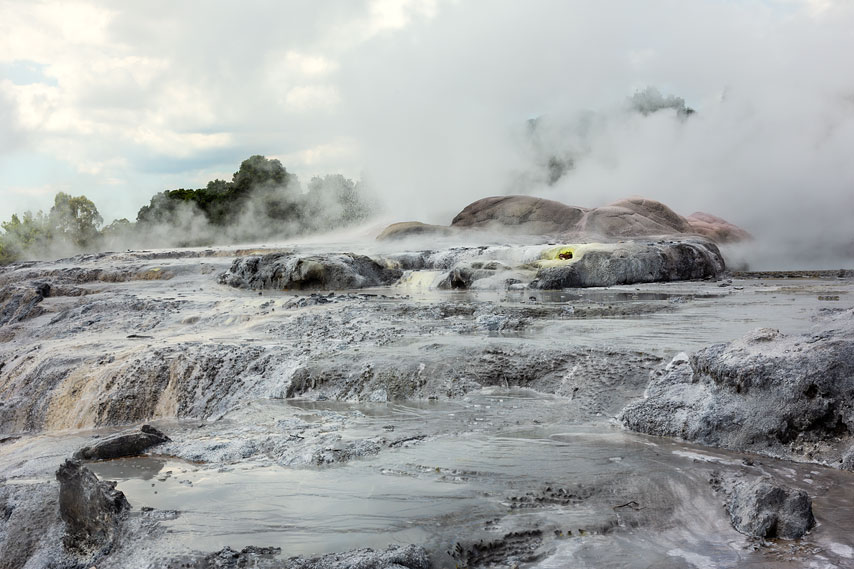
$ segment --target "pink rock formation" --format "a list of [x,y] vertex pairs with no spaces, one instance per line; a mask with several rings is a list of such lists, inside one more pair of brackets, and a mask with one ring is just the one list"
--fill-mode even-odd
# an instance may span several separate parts
[[489,197],[471,203],[455,216],[450,226],[430,226],[414,222],[391,225],[377,239],[397,238],[427,233],[446,234],[451,230],[489,229],[518,234],[558,236],[575,239],[583,238],[620,239],[655,236],[700,235],[719,243],[735,242],[752,238],[746,231],[718,217],[698,212],[686,218],[676,213],[663,203],[651,199],[635,198],[624,199],[600,208],[584,208],[535,197],[514,195]]

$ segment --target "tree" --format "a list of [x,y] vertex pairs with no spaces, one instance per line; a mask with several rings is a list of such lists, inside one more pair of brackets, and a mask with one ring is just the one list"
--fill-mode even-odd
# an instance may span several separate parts
[[232,176],[233,192],[238,196],[246,195],[254,189],[266,186],[270,187],[287,185],[290,176],[278,159],[269,159],[260,155],[254,155],[248,159],[242,162],[238,171]]
[[4,264],[18,260],[28,251],[34,251],[46,249],[52,235],[48,219],[40,210],[36,215],[27,210],[20,218],[14,213],[9,221],[0,223],[4,233],[0,238],[0,264]]
[[55,197],[54,204],[49,213],[48,218],[55,237],[64,238],[72,242],[79,247],[85,247],[92,244],[98,235],[98,228],[104,221],[93,202],[84,196],[73,197],[61,191]]

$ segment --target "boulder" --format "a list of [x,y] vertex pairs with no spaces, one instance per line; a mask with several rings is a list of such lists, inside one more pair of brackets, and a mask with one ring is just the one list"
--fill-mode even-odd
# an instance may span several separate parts
[[486,228],[498,227],[530,234],[544,234],[575,231],[586,210],[579,207],[569,206],[559,202],[530,196],[513,195],[484,198],[465,207],[451,222],[451,227]]
[[752,235],[743,229],[719,217],[703,212],[695,212],[685,218],[689,224],[693,232],[704,236],[718,243],[733,243],[747,241],[753,239]]
[[558,235],[568,239],[580,240],[593,238],[603,240],[657,236],[701,235],[715,242],[726,243],[739,241],[752,238],[746,231],[718,217],[698,212],[687,218],[678,214],[661,202],[638,197],[620,200],[600,208],[586,208],[567,205],[556,201],[523,195],[486,197],[471,203],[453,218],[450,227],[423,224],[415,221],[392,224],[378,236],[379,240],[401,238],[417,235],[451,235],[457,230],[485,229],[530,236]]
[[76,461],[68,460],[56,471],[56,477],[60,484],[59,497],[59,513],[66,526],[64,542],[66,549],[80,555],[104,555],[113,549],[121,525],[130,506],[123,493],[115,489],[116,482],[100,481],[95,475]]
[[235,287],[253,289],[304,290],[308,289],[321,290],[342,290],[389,285],[401,277],[402,271],[384,266],[367,256],[350,253],[323,255],[275,254],[260,256],[241,257],[235,260],[229,270],[219,276],[218,282]]
[[50,296],[51,290],[51,285],[43,282],[35,282],[26,284],[8,284],[0,288],[0,326],[23,321],[43,314],[44,310],[39,305],[45,298]]
[[671,235],[691,233],[692,231],[687,221],[660,202],[639,198],[634,198],[620,201],[588,211],[578,225],[577,230],[583,234],[614,238]]
[[142,425],[140,431],[112,436],[100,441],[93,445],[82,448],[75,453],[73,458],[77,460],[104,460],[139,455],[153,446],[172,440],[164,434],[150,425]]
[[724,271],[725,263],[717,247],[710,242],[694,240],[678,242],[622,242],[617,244],[580,246],[573,249],[572,255],[546,264],[538,271],[536,280],[531,283],[531,288],[544,289],[558,289],[626,284],[711,278],[716,277]]
[[734,528],[741,533],[752,537],[768,539],[778,538],[790,540],[800,538],[816,525],[811,500],[806,492],[775,483],[770,479],[762,478],[751,480],[741,480],[730,477],[712,484],[726,495],[725,506]]
[[452,228],[445,226],[427,224],[416,221],[393,223],[380,233],[376,239],[380,241],[387,240],[396,240],[419,236],[446,236],[451,235],[455,232]]
[[576,239],[596,238],[606,240],[655,236],[700,235],[717,242],[734,242],[751,238],[747,232],[718,217],[698,212],[687,218],[678,214],[661,202],[638,197],[620,200],[600,208],[583,208],[532,196],[512,195],[483,198],[470,204],[454,217],[449,227],[429,225],[414,221],[393,224],[384,230],[377,239],[401,238],[416,235],[451,235],[453,230],[486,229],[533,236],[556,235]]
[[654,435],[676,437],[703,444],[800,460],[821,461],[836,467],[854,467],[854,461],[847,459],[854,431],[854,310],[849,309],[826,320],[812,335],[787,336],[774,329],[759,329],[736,341],[709,346],[689,357],[677,358],[652,378],[643,399],[630,404],[620,413],[623,424],[631,430]]

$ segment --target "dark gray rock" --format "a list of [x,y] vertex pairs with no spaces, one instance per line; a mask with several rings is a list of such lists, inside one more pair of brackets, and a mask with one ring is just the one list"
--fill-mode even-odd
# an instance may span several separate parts
[[717,246],[710,242],[697,239],[685,241],[627,242],[587,251],[571,261],[555,266],[547,266],[540,269],[530,287],[540,289],[557,289],[599,286],[609,286],[626,284],[700,279],[716,277],[724,271],[725,263]]
[[143,425],[139,431],[125,434],[121,434],[107,438],[93,445],[82,448],[75,453],[73,458],[77,460],[104,460],[139,455],[153,446],[172,440],[162,432],[149,425]]
[[251,546],[238,552],[228,547],[197,560],[189,562],[179,560],[172,563],[169,567],[192,567],[196,569],[239,569],[248,568],[287,569],[430,569],[430,558],[423,548],[413,545],[407,546],[391,546],[386,550],[378,551],[368,548],[339,553],[334,553],[312,558],[295,557],[285,560],[279,560],[274,557],[281,551],[277,548],[262,548]]
[[7,285],[0,288],[0,326],[12,323],[19,322],[41,315],[44,311],[39,305],[46,297],[50,296],[51,288],[50,284],[43,282],[37,282],[28,284]]
[[725,507],[730,516],[733,527],[738,531],[748,536],[767,539],[780,538],[789,540],[800,538],[810,530],[815,524],[811,500],[806,492],[777,484],[769,479],[742,480],[730,478],[716,481],[712,484],[726,495]]
[[[27,562],[61,540],[60,523],[57,514],[57,493],[56,484],[49,482],[41,482],[26,485],[6,484],[0,477],[0,569],[18,569],[26,566]],[[31,566],[44,566],[31,563]]]
[[521,564],[531,563],[541,558],[543,554],[541,547],[543,543],[543,532],[537,529],[510,532],[496,539],[471,543],[457,543],[448,553],[455,561],[456,567],[517,567]]
[[285,394],[286,398],[322,396],[334,400],[359,401],[387,401],[436,398],[456,398],[483,387],[521,387],[571,398],[583,413],[615,415],[621,409],[625,401],[640,394],[648,381],[649,371],[661,361],[649,354],[574,346],[570,349],[533,349],[500,343],[468,345],[453,340],[443,343],[416,344],[384,354],[350,353],[346,359],[335,355],[314,358],[295,372]]
[[654,376],[646,390],[646,398],[626,406],[620,418],[629,429],[653,435],[677,437],[703,444],[800,460],[821,461],[836,467],[851,467],[850,451],[854,428],[854,310],[847,310],[824,322],[817,334],[802,336],[787,336],[774,329],[759,329],[734,342],[710,346],[689,357],[678,358]]
[[119,532],[130,506],[123,493],[115,489],[116,482],[101,481],[90,471],[74,460],[68,460],[56,471],[56,477],[60,484],[59,497],[59,513],[66,526],[64,544],[66,549],[82,555],[104,555],[109,553],[116,543]]
[[403,546],[391,546],[386,550],[378,551],[368,548],[341,553],[335,553],[309,559],[291,559],[285,567],[289,569],[430,569],[430,560],[426,551],[421,547],[413,545]]
[[219,277],[219,283],[235,287],[254,289],[303,290],[307,289],[326,290],[352,289],[388,285],[400,278],[402,271],[389,268],[366,256],[349,253],[322,255],[302,255],[277,253],[258,257],[242,257],[235,260],[230,269]]

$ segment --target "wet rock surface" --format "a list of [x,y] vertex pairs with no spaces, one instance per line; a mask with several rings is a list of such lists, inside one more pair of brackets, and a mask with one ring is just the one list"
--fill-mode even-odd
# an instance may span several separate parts
[[278,548],[248,547],[239,552],[226,548],[191,564],[179,565],[202,569],[239,569],[247,567],[254,567],[274,569],[431,569],[428,553],[422,548],[411,545],[402,547],[394,546],[382,551],[378,551],[368,548],[310,558],[294,557],[287,560],[276,560],[272,557],[280,552]]
[[57,509],[57,496],[55,484],[45,482],[24,487],[7,484],[0,478],[0,569],[17,569],[25,566],[29,559],[37,553],[49,548],[52,552],[51,558],[62,558],[61,546],[64,530],[58,520]]
[[399,270],[391,269],[366,256],[349,253],[319,256],[289,254],[272,254],[259,257],[249,257],[236,259],[229,270],[218,278],[220,283],[243,288],[256,289],[303,290],[310,289],[331,290],[354,289],[387,285],[397,280],[402,274]]
[[846,453],[853,443],[854,424],[851,419],[854,406],[854,311],[848,310],[828,316],[810,335],[788,336],[775,329],[759,329],[736,341],[710,346],[689,357],[683,356],[674,360],[650,382],[643,400],[630,404],[621,414],[622,422],[631,430],[662,436],[672,436],[704,444],[801,460],[822,461],[834,467],[847,467]]
[[720,474],[716,473],[712,480],[713,487],[725,495],[725,506],[735,529],[744,534],[752,537],[768,539],[780,538],[788,540],[800,538],[815,526],[811,499],[805,491],[791,488],[768,479],[759,478],[745,479],[730,476],[721,478]]
[[143,425],[138,432],[115,435],[90,446],[85,447],[75,452],[73,458],[77,460],[104,460],[138,455],[154,446],[171,441],[164,433],[149,425]]
[[543,533],[539,528],[518,532],[511,532],[498,539],[484,542],[483,540],[473,543],[457,542],[448,553],[460,567],[486,567],[498,565],[516,566],[533,562],[542,557],[543,553],[540,549],[543,543]]
[[115,482],[100,481],[93,473],[76,461],[68,460],[56,471],[56,478],[60,484],[59,493],[59,515],[66,525],[66,534],[62,542],[66,549],[79,555],[97,557],[108,554],[115,545],[123,522],[130,505],[122,492],[115,489]]
[[725,264],[718,248],[710,242],[697,241],[634,243],[620,244],[608,249],[588,251],[576,261],[562,266],[541,267],[531,288],[550,289],[617,285],[647,282],[661,282],[713,278],[723,274]]
[[[384,251],[372,261],[399,274],[390,286],[350,292],[281,292],[270,267],[290,257],[332,259],[340,254],[308,249],[121,253],[6,268],[0,275],[4,286],[51,285],[31,316],[0,325],[0,480],[0,567],[194,567],[394,567],[601,567],[807,566],[847,567],[854,556],[850,535],[848,472],[767,459],[746,467],[743,456],[632,434],[616,425],[613,418],[671,374],[693,389],[713,384],[757,396],[743,405],[748,427],[776,406],[808,418],[789,427],[778,447],[731,446],[772,455],[854,464],[843,403],[846,329],[843,323],[854,289],[846,280],[775,282],[732,280],[548,291],[528,287],[539,271],[580,263],[594,248],[555,243],[456,247],[436,250]],[[747,470],[752,478],[810,496],[818,526],[785,548],[770,538],[748,538],[736,530],[708,480],[713,469],[728,475]],[[77,474],[104,506],[86,517],[73,552],[62,544],[69,526],[60,516],[60,488],[53,474],[69,455],[87,446],[91,477]],[[810,406],[785,409],[772,392],[778,367],[811,380],[793,380]],[[152,433],[136,433],[113,450],[117,428],[150,421],[172,438],[152,448],[157,454],[139,456]],[[238,260],[261,259],[270,254],[268,268],[235,273],[247,288],[217,282]],[[707,348],[757,326],[794,330],[790,337],[761,332],[742,347]],[[839,298],[819,329],[803,334],[828,295]],[[695,378],[673,374],[695,361],[680,351],[703,352]],[[735,439],[724,415],[713,429]],[[123,508],[115,493],[121,490],[139,510]],[[701,405],[684,409],[701,420],[708,409]],[[666,424],[670,406],[649,413]],[[340,274],[364,272],[356,261]]]

